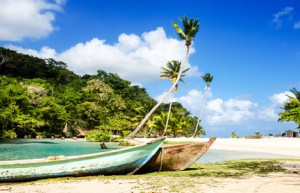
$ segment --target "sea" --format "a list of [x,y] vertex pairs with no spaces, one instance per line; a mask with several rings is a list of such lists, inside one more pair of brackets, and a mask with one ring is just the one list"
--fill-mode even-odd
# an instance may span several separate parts
[[[101,143],[72,140],[65,140],[57,139],[53,140],[49,139],[13,139],[15,140],[0,141],[0,161],[17,160],[31,159],[44,158],[51,156],[57,156],[62,155],[67,156],[87,154],[100,152],[105,151],[109,151],[113,149],[117,149],[124,148],[124,146],[120,146],[116,143],[105,143],[108,149],[101,149],[100,144]],[[220,150],[211,148],[196,162],[201,163],[209,163],[220,162],[232,160],[245,159],[270,158],[294,158],[292,157],[288,157],[285,155],[256,152],[235,151],[229,150]]]

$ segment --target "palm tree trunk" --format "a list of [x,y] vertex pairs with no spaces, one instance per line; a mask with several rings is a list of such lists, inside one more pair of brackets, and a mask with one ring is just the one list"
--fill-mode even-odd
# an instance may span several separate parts
[[208,88],[207,86],[206,90],[205,95],[201,108],[198,121],[197,122],[194,132],[192,136],[192,137],[196,137],[195,136],[197,132],[201,117],[202,117],[203,113],[205,108],[204,109],[205,105],[207,99],[209,86]]
[[163,137],[166,133],[167,129],[170,117],[170,115],[172,107],[173,100],[175,92],[175,88],[173,91],[173,95],[172,93],[171,98],[169,109],[168,112],[167,119],[163,134],[162,135]]
[[132,139],[134,136],[141,128],[150,117],[155,110],[164,102],[175,88],[176,85],[179,81],[183,72],[183,70],[185,67],[188,61],[188,57],[190,48],[190,46],[187,46],[186,54],[185,59],[183,64],[180,68],[180,70],[178,76],[176,80],[172,86],[162,99],[161,101],[156,104],[144,118],[141,122],[132,133],[131,133],[124,139]]

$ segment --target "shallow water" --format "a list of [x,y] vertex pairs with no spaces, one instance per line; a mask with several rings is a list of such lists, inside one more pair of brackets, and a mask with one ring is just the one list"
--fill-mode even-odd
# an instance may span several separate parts
[[59,139],[54,140],[48,139],[36,140],[38,139],[15,139],[17,140],[0,141],[0,161],[9,160],[17,160],[28,159],[45,158],[51,156],[55,156],[62,155],[66,156],[86,154],[108,151],[114,149],[123,148],[115,143],[105,143],[108,149],[101,149],[100,143],[96,143],[80,141],[61,140]]
[[196,162],[199,163],[218,162],[228,161],[230,160],[249,159],[254,159],[273,158],[296,158],[298,157],[286,156],[288,155],[275,154],[256,152],[235,151],[231,150],[224,150],[210,149]]
[[[33,159],[40,158],[45,158],[51,156],[55,156],[62,155],[66,156],[87,154],[100,152],[107,151],[114,149],[124,148],[124,146],[120,146],[116,143],[105,143],[108,149],[101,149],[99,142],[97,143],[81,141],[63,140],[57,139],[53,140],[49,139],[44,139],[40,140],[34,139],[15,139],[17,140],[0,141],[0,161],[11,160]],[[273,158],[294,158],[285,155],[264,153],[226,150],[209,149],[197,162],[200,163],[214,162],[218,162],[241,159]]]

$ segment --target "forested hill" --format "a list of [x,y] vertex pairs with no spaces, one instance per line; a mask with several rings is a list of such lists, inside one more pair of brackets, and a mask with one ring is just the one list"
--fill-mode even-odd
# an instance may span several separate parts
[[7,49],[0,47],[0,75],[8,75],[12,77],[33,78],[39,78],[46,79],[56,84],[66,84],[79,77],[71,71],[66,68],[68,66],[64,62],[56,61],[53,59],[43,59],[23,54],[18,53],[15,51]]
[[[33,137],[38,136],[48,137],[53,136],[65,136],[70,137],[78,135],[80,130],[88,131],[87,138],[92,141],[110,140],[112,135],[124,136],[131,132],[157,102],[149,96],[145,89],[137,86],[132,86],[129,81],[121,79],[118,75],[99,70],[96,75],[89,75],[79,76],[67,69],[67,64],[53,59],[43,59],[18,53],[14,51],[0,47],[0,139],[15,137],[13,136],[22,137],[30,135]],[[168,135],[176,136],[187,135],[193,132],[193,127],[197,120],[191,117],[189,112],[179,103],[174,103],[168,129]],[[151,117],[144,128],[139,135],[149,136],[160,135],[163,130],[167,112],[168,104],[164,104]]]

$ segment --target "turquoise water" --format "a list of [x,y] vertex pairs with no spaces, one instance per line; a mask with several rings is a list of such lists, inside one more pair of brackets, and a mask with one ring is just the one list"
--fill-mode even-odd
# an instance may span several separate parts
[[100,152],[103,151],[109,151],[113,149],[123,148],[115,143],[105,143],[108,149],[100,149],[100,143],[96,143],[80,141],[74,141],[55,139],[57,140],[45,139],[40,140],[34,139],[15,139],[17,140],[0,141],[0,161],[9,160],[17,160],[28,159],[45,158],[51,156],[55,156],[62,155],[66,156],[87,154]]
[[[87,154],[100,152],[103,151],[109,151],[113,149],[123,148],[123,146],[119,146],[115,143],[105,143],[108,149],[101,149],[99,143],[86,142],[82,141],[63,140],[57,139],[56,140],[46,139],[39,140],[35,139],[16,139],[18,140],[0,141],[0,161],[11,160],[33,159],[40,158],[45,158],[51,156],[55,156],[62,155],[66,156]],[[196,162],[200,163],[215,162],[219,162],[231,160],[244,159],[267,158],[294,158],[283,155],[277,154],[271,154],[255,152],[232,151],[226,150],[220,150],[210,149]]]
[[300,158],[298,157],[294,157],[285,155],[256,152],[235,151],[229,150],[224,150],[210,149],[196,162],[199,163],[218,162],[228,161],[230,160],[249,159],[254,159],[273,158]]

